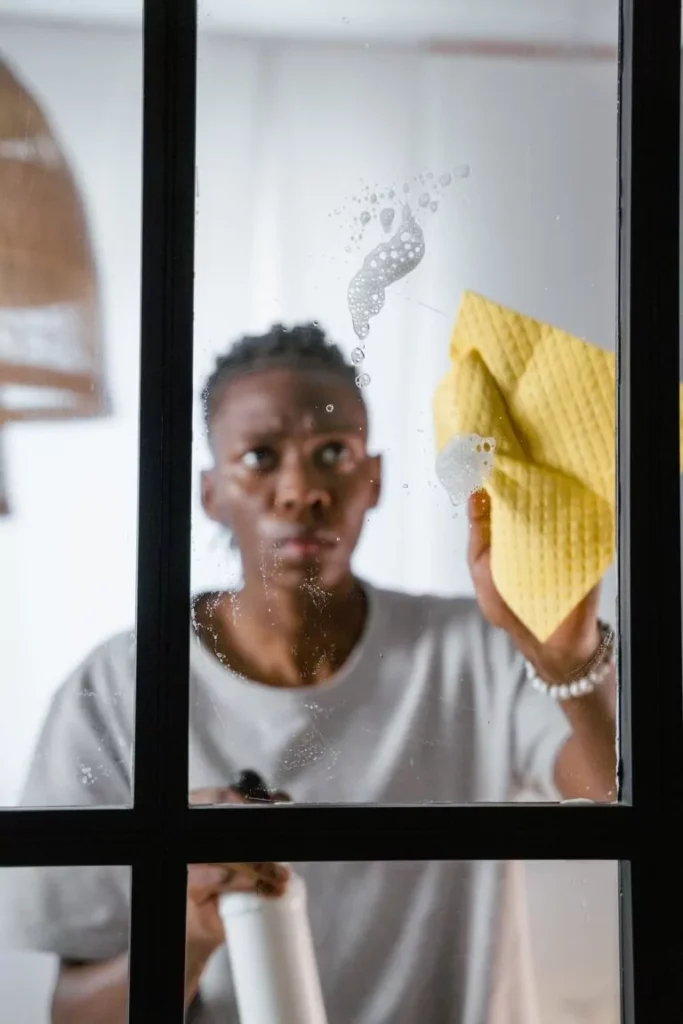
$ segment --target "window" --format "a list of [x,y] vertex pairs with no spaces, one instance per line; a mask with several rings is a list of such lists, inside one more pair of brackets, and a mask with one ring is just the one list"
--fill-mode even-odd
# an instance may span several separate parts
[[[219,861],[490,861],[579,859],[621,862],[622,1019],[628,1024],[676,1018],[683,1008],[683,845],[673,818],[681,804],[683,732],[681,669],[678,346],[680,5],[672,0],[622,0],[620,56],[619,357],[619,407],[620,799],[619,806],[495,805],[439,806],[301,806],[236,809],[227,830],[223,817],[208,808],[187,806],[188,667],[187,608],[190,580],[193,377],[193,291],[196,181],[195,166],[197,11],[194,0],[147,0],[145,5],[139,511],[134,805],[90,810],[29,809],[0,811],[0,866],[131,865],[130,970],[130,1024],[183,1020],[186,865]],[[150,986],[150,978],[165,978],[164,986]]]

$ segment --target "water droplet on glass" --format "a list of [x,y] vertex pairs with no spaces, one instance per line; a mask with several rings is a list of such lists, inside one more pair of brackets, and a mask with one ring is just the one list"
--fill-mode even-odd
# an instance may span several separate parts
[[378,198],[376,193],[373,192],[370,196],[370,202],[374,204],[375,203],[377,203]]
[[381,260],[386,260],[387,258],[387,253],[384,251],[379,254]]
[[451,173],[444,173],[439,177],[439,182],[441,186],[446,187],[451,184],[452,178]]
[[364,361],[365,355],[363,349],[359,347],[355,347],[351,353],[351,359],[354,364],[358,365]]
[[428,206],[430,201],[430,197],[428,193],[425,192],[420,195],[419,200],[419,205],[424,208]]
[[332,404],[328,404],[326,407],[326,412],[330,413],[334,411],[334,407]]
[[371,379],[369,374],[364,373],[357,376],[355,380],[356,385],[361,389],[367,387],[369,384]]
[[428,179],[432,179],[434,176],[433,171],[432,173],[431,171],[427,173],[427,177]]
[[453,176],[460,178],[466,178],[470,175],[471,171],[469,164],[463,164],[453,169]]
[[402,187],[403,188],[403,192],[406,193],[410,192],[410,187],[411,187],[409,183],[404,183]]
[[395,191],[393,188],[388,191],[388,198],[393,199],[395,196]]
[[430,210],[435,213],[438,209],[438,202],[433,200],[430,204]]
[[371,218],[370,212],[364,211],[360,214],[359,221],[364,226],[368,224]]

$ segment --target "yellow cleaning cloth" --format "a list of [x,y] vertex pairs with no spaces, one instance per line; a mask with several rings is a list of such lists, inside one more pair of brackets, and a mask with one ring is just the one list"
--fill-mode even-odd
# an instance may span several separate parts
[[434,401],[436,440],[439,451],[456,435],[473,434],[496,439],[493,468],[485,486],[491,498],[491,570],[496,588],[514,613],[542,643],[600,580],[615,554],[615,356],[558,329],[494,303],[471,292],[465,292],[450,344],[451,368],[437,388]]

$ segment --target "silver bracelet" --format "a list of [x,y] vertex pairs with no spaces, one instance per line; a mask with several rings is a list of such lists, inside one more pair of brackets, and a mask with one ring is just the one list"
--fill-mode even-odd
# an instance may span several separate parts
[[601,639],[598,649],[591,659],[566,681],[560,684],[549,684],[540,678],[535,668],[529,661],[525,662],[526,677],[535,690],[557,701],[563,701],[584,696],[595,691],[595,689],[607,680],[611,673],[614,661],[615,634],[612,627],[601,621],[598,623]]

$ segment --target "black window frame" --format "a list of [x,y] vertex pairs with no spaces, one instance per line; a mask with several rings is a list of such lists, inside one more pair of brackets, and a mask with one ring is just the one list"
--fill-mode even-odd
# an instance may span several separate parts
[[215,809],[187,807],[190,539],[197,11],[196,0],[146,0],[144,11],[144,110],[137,663],[134,806],[120,809],[9,809],[0,812],[0,869],[4,866],[116,864],[132,865],[129,1024],[183,1021],[186,864],[214,860],[321,860],[612,859],[620,861],[621,894],[622,1022],[683,1019],[683,834],[672,817],[681,806],[683,736],[679,466],[679,164],[681,0],[620,0],[619,117],[618,493],[620,729],[619,806],[503,805],[447,806],[230,808],[229,819]]

